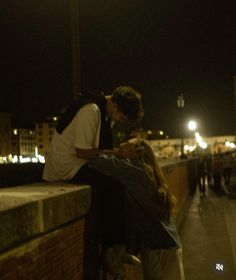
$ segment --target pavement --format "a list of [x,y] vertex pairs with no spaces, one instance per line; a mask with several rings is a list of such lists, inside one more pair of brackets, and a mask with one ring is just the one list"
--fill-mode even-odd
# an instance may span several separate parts
[[183,249],[185,276],[187,280],[236,280],[236,167],[234,167],[230,186],[223,186],[223,190],[220,194],[215,192],[213,186],[207,185],[205,196],[201,196],[197,188],[195,194],[189,197],[186,202],[180,217],[179,230],[182,242]]

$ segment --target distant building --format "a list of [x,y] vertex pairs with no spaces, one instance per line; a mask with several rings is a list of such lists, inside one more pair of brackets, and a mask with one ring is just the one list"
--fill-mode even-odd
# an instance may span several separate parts
[[48,117],[46,121],[36,123],[35,128],[35,133],[36,145],[38,150],[38,154],[44,156],[46,155],[49,148],[50,142],[57,123],[57,117]]
[[12,148],[11,154],[14,155],[19,155],[29,157],[35,156],[35,149],[36,145],[35,138],[35,130],[26,128],[16,128],[18,129],[13,129],[11,136]]
[[[224,135],[226,136],[202,137],[207,146],[205,149],[201,147],[197,143],[196,138],[184,138],[184,150],[185,154],[191,154],[195,149],[195,153],[200,153],[198,152],[215,154],[216,153],[223,153],[227,151],[235,151],[236,147],[235,143],[236,139],[234,135]],[[148,140],[158,158],[179,157],[181,153],[181,139],[157,139],[155,140]]]
[[11,153],[11,138],[12,114],[3,112],[0,112],[0,156],[6,157],[7,156]]

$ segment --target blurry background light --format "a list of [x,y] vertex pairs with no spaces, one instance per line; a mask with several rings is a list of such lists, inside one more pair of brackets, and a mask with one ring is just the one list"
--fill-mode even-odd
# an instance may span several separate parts
[[194,121],[192,120],[188,122],[188,129],[192,131],[196,130],[197,126],[197,123]]
[[199,133],[200,132],[196,132],[195,135],[195,137],[196,141],[201,148],[206,149],[208,147],[207,143],[205,143]]
[[18,163],[18,156],[16,155],[14,155],[12,159],[12,163]]
[[226,141],[225,144],[226,147],[231,148],[235,148],[236,146],[234,145],[236,144],[228,141]]

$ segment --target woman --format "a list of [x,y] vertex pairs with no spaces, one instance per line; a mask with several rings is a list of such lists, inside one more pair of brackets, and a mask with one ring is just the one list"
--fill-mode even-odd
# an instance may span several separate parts
[[158,165],[156,157],[151,147],[148,142],[142,139],[134,138],[125,143],[120,147],[121,151],[127,150],[134,145],[142,151],[135,158],[129,159],[122,159],[111,155],[107,156],[101,153],[97,155],[89,161],[89,166],[108,176],[111,176],[120,181],[126,187],[126,201],[125,208],[127,227],[127,232],[128,252],[134,253],[139,251],[142,257],[144,277],[147,280],[174,279],[172,280],[184,279],[184,275],[182,263],[182,252],[180,239],[173,219],[175,211],[175,199],[168,188],[163,175]]

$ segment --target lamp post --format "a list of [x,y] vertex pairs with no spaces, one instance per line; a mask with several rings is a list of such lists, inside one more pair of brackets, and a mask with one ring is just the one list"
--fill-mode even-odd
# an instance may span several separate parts
[[183,132],[183,113],[185,102],[183,94],[181,93],[182,94],[178,95],[177,100],[177,105],[180,111],[181,116],[180,125],[180,129],[181,145],[181,153],[180,158],[185,160],[186,156],[184,153],[184,149]]
[[73,91],[73,97],[74,97],[79,93],[81,92],[81,84],[80,63],[80,58],[79,37],[79,31],[80,33],[79,26],[79,0],[71,0],[69,1],[70,5],[70,21],[71,19],[70,28],[70,32],[72,56],[72,67]]

